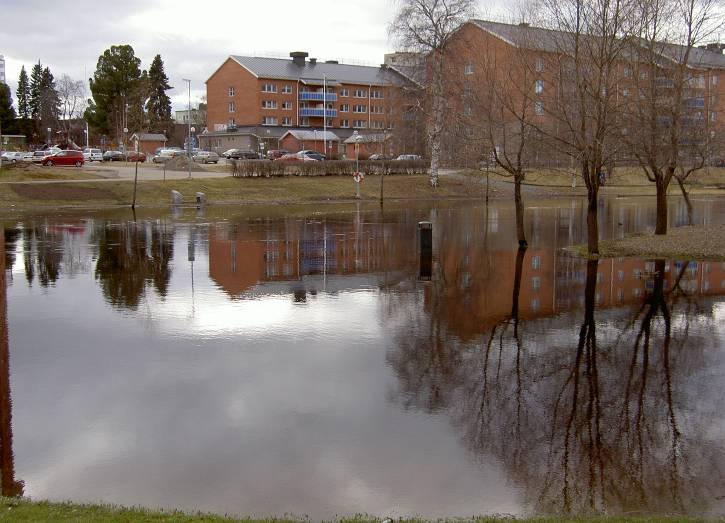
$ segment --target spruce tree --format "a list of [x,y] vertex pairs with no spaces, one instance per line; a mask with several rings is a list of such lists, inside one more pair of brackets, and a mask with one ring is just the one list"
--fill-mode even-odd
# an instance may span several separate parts
[[43,70],[43,69],[39,60],[38,63],[34,65],[31,74],[29,88],[30,95],[29,98],[29,110],[32,118],[38,120],[40,116],[40,106]]
[[154,130],[158,131],[168,127],[168,123],[171,119],[171,100],[165,92],[171,88],[168,77],[165,74],[163,61],[158,53],[153,60],[148,72],[149,86],[149,96],[146,106],[150,130]]
[[10,87],[0,81],[0,128],[3,133],[9,133],[13,127],[15,119],[15,111],[12,105],[12,100]]
[[58,119],[60,102],[59,96],[56,89],[54,77],[47,66],[42,70],[40,89],[40,100],[39,117],[43,126],[50,126],[56,124]]
[[31,111],[30,110],[30,89],[28,76],[23,64],[19,77],[17,92],[16,92],[18,107],[18,116],[21,118],[26,119],[30,118]]

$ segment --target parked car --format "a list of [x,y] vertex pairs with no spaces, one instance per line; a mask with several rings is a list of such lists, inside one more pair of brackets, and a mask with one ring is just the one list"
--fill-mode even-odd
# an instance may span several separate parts
[[103,158],[102,156],[103,161],[124,161],[125,158],[123,153],[120,151],[105,151],[107,152],[103,153]]
[[140,151],[139,152],[133,151],[128,151],[125,157],[126,161],[133,162],[137,161],[141,162],[145,162],[147,158],[146,154],[144,152]]
[[320,161],[324,160],[325,156],[320,153],[314,151],[308,150],[304,150],[296,153],[292,153],[284,155],[274,161],[292,163],[297,162]]
[[14,163],[13,164],[23,160],[23,158],[26,153],[22,152],[15,152],[7,151],[2,154],[2,162]]
[[227,159],[259,159],[259,154],[256,152],[251,150],[235,149],[229,149],[221,155]]
[[103,154],[101,149],[93,148],[84,148],[83,153],[84,158],[85,162],[99,161],[99,162],[103,161]]
[[392,158],[388,156],[381,154],[373,154],[368,157],[368,160],[373,161],[378,161],[391,160]]
[[164,149],[160,149],[157,154],[152,157],[152,163],[164,163],[170,160],[176,156],[182,156],[186,154],[185,150],[178,148],[168,148]]
[[276,150],[269,150],[267,153],[267,158],[271,160],[274,160],[283,156],[286,154],[290,154],[288,153],[290,152],[284,149],[280,149]]
[[400,154],[395,160],[401,161],[408,160],[406,161],[411,161],[422,160],[422,158],[420,155],[412,154]]
[[30,157],[26,155],[23,159],[26,161],[30,161],[34,163],[42,163],[43,159],[48,156],[54,153],[48,150],[37,150],[32,153]]
[[194,154],[193,159],[195,162],[207,164],[205,163],[218,163],[219,159],[219,155],[217,153],[209,151],[199,151]]
[[57,165],[61,166],[66,165],[73,165],[77,167],[81,167],[85,163],[83,153],[77,150],[62,150],[49,156],[44,157],[41,163],[45,166],[52,166]]

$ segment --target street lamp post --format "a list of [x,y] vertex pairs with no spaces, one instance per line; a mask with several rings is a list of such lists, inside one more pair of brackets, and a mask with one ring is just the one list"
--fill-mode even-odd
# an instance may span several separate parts
[[356,168],[354,178],[356,185],[356,198],[360,200],[360,187],[361,175],[359,169],[359,153],[360,143],[362,136],[355,130],[352,136],[354,142],[356,161]]
[[187,150],[188,170],[188,175],[190,179],[191,177],[191,128],[191,113],[190,90],[191,80],[183,78],[182,81],[187,82],[188,86],[188,114],[187,118],[188,126]]
[[126,140],[128,131],[128,127],[124,127],[123,130],[123,152],[126,163],[128,161],[127,154]]

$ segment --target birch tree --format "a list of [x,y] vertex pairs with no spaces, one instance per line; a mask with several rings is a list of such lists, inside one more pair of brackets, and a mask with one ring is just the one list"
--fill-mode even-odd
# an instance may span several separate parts
[[445,94],[445,50],[452,37],[461,25],[474,16],[476,0],[401,0],[398,11],[389,28],[390,34],[405,51],[424,54],[426,58],[427,77],[423,91],[424,99],[420,101],[427,118],[427,127],[426,131],[431,162],[430,169],[430,185],[437,188],[441,156],[441,141],[448,104]]

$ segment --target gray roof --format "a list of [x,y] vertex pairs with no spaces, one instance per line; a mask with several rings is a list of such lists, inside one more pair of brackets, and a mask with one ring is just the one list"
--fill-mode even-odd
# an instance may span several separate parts
[[299,130],[289,130],[279,139],[283,139],[287,134],[291,134],[295,139],[306,141],[339,141],[340,139],[336,134],[330,131]]
[[139,141],[168,141],[167,137],[163,134],[159,133],[135,133],[131,138],[133,139],[134,135]]
[[255,57],[232,55],[231,58],[259,78],[290,80],[301,80],[310,83],[322,80],[325,75],[330,82],[339,82],[352,84],[375,85],[384,85],[394,83],[399,83],[401,79],[398,73],[386,67],[376,67],[320,62],[313,63],[306,61],[304,65],[297,65],[290,59]]
[[[573,42],[571,38],[571,33],[526,25],[512,24],[473,19],[471,23],[516,47],[546,52],[556,53],[571,47]],[[688,62],[691,67],[708,67],[725,68],[725,55],[719,52],[697,48],[692,48]],[[680,45],[666,43],[662,43],[657,51],[662,56],[676,61],[683,55],[686,48]]]

